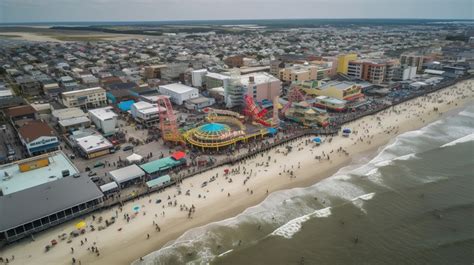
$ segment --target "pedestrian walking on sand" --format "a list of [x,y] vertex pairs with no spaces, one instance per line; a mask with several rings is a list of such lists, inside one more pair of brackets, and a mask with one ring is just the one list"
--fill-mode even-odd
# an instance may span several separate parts
[[74,249],[75,248],[71,247],[71,253],[74,253]]
[[147,233],[147,239],[151,238],[150,237],[149,233],[148,235]]

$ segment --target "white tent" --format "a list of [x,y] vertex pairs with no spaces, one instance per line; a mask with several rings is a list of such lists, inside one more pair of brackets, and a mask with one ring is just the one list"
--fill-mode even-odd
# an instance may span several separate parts
[[126,160],[130,163],[139,162],[141,161],[143,157],[137,154],[133,153],[133,154],[127,157]]

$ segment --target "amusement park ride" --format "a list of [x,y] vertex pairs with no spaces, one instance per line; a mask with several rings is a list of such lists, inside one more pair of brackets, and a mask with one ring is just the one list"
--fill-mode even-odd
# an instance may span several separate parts
[[182,136],[179,132],[177,122],[177,118],[174,113],[171,103],[168,97],[164,96],[158,96],[157,101],[158,108],[162,107],[166,109],[165,111],[159,114],[160,122],[160,128],[163,140],[166,142],[183,143],[184,145],[184,140]]
[[282,115],[285,115],[286,111],[292,106],[293,102],[298,102],[305,101],[306,99],[305,95],[303,95],[303,94],[298,87],[294,86],[295,87],[292,87],[288,94],[288,100],[287,104],[283,107],[282,112],[281,110]]

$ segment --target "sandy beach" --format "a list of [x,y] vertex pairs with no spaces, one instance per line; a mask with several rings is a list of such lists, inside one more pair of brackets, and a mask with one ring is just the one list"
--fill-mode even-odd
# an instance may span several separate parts
[[[29,238],[5,247],[0,252],[0,257],[9,258],[11,264],[72,264],[73,257],[77,264],[128,264],[158,249],[170,241],[175,239],[189,229],[235,216],[247,208],[259,203],[270,193],[278,190],[311,185],[331,175],[344,166],[349,164],[358,155],[369,152],[374,152],[399,134],[419,128],[440,118],[442,114],[471,103],[474,98],[474,80],[467,80],[424,97],[420,97],[401,104],[371,116],[365,117],[344,126],[352,129],[353,133],[348,137],[337,136],[330,139],[326,138],[324,143],[317,147],[308,136],[292,142],[293,151],[286,153],[286,147],[275,148],[258,156],[251,160],[247,160],[231,167],[221,167],[185,180],[180,186],[180,195],[176,186],[170,187],[159,193],[153,193],[148,197],[126,203],[121,209],[116,206],[107,210],[102,210],[37,234],[34,241]],[[82,220],[97,227],[99,216],[108,219],[113,216],[117,216],[117,221],[103,231],[89,231],[73,239],[71,243],[62,240],[47,253],[44,248],[52,239],[58,239],[58,235],[76,230],[73,225]],[[202,187],[202,183],[214,176],[215,180]],[[232,172],[228,176],[224,176],[224,168],[229,168]],[[141,207],[140,211],[135,215],[133,209],[136,205]],[[184,195],[188,189],[191,195]],[[99,251],[92,251],[93,246]],[[155,203],[160,198],[160,203]]]

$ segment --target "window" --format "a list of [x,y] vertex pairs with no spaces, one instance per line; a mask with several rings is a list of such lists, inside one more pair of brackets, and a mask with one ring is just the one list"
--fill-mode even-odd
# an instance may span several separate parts
[[56,214],[52,214],[54,215],[50,215],[50,217],[49,217],[51,222],[56,221],[58,219]]
[[8,237],[12,237],[15,236],[15,232],[14,229],[11,229],[7,231],[7,233]]
[[24,230],[23,226],[20,226],[15,229],[16,234],[20,234],[24,232]]
[[41,220],[36,220],[36,222],[35,220],[33,224],[35,228],[40,227],[41,227]]
[[65,215],[63,211],[62,211],[57,214],[58,218],[58,219],[66,217],[65,216]]
[[32,223],[26,223],[28,224],[24,225],[25,229],[25,231],[29,231],[29,230],[33,229],[33,227]]
[[72,210],[71,209],[67,209],[65,212],[67,216],[71,215],[72,214]]
[[41,223],[44,225],[49,224],[49,218],[47,217],[45,217],[41,219]]

